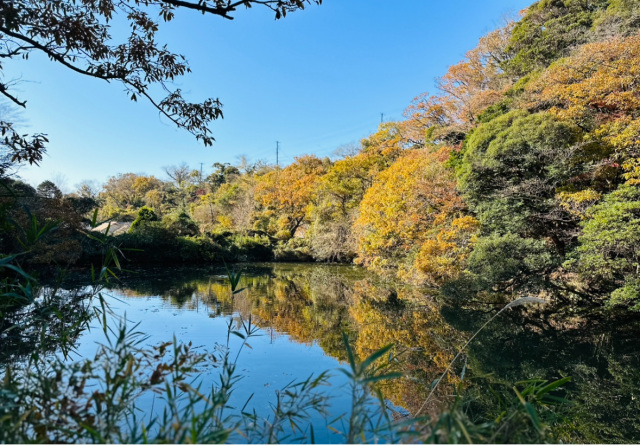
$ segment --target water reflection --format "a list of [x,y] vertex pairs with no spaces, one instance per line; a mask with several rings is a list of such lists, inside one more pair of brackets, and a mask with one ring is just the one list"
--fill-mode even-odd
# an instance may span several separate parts
[[[209,312],[210,317],[237,315],[247,318],[251,316],[273,341],[284,335],[299,344],[320,346],[324,353],[342,361],[346,359],[341,333],[346,331],[356,353],[362,358],[390,343],[394,343],[395,355],[402,359],[395,364],[405,378],[380,384],[384,394],[392,403],[414,413],[422,406],[433,382],[449,364],[465,341],[497,310],[489,308],[462,309],[442,302],[419,289],[381,281],[357,268],[341,266],[279,264],[242,265],[244,275],[240,285],[245,291],[232,296],[223,270],[166,269],[146,270],[125,278],[116,292],[132,298],[158,296],[166,302],[168,308]],[[640,441],[640,357],[637,344],[638,322],[632,320],[612,322],[603,316],[584,316],[554,308],[514,308],[501,315],[470,345],[467,356],[461,359],[448,380],[448,384],[457,384],[462,367],[467,370],[464,384],[473,388],[477,407],[482,407],[493,386],[536,377],[551,379],[572,375],[569,398],[579,403],[570,414],[572,421],[567,428],[567,438],[587,442]],[[433,414],[450,400],[452,385],[442,385],[427,409]]]

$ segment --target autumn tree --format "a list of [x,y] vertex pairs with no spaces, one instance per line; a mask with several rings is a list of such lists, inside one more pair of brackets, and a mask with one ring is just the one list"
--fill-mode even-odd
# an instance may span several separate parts
[[[200,196],[198,201],[192,206],[192,214],[196,220],[205,224],[209,229],[236,230],[248,229],[250,225],[247,217],[250,217],[251,210],[247,213],[243,212],[248,204],[251,209],[253,206],[253,201],[249,195],[250,191],[244,187],[247,183],[239,181],[231,183],[224,183],[215,189],[215,191]],[[246,203],[248,199],[251,203]]]
[[[158,195],[164,186],[162,181],[152,176],[141,176],[131,173],[127,173],[111,177],[107,180],[98,196],[105,202],[101,210],[103,218],[110,218],[125,214],[132,216],[136,215],[137,209],[147,204],[158,210]],[[157,194],[153,192],[157,190]]]
[[512,85],[512,79],[504,75],[502,65],[509,60],[509,55],[506,50],[508,39],[511,35],[514,23],[509,21],[505,26],[482,37],[475,48],[467,52],[464,60],[448,68],[447,72],[437,80],[437,86],[441,93],[447,97],[448,113],[458,125],[460,130],[466,132],[476,124],[479,114],[488,107],[501,100],[506,89]]
[[[14,59],[27,59],[31,53],[38,53],[78,74],[121,85],[131,100],[145,99],[175,125],[191,133],[206,145],[211,145],[214,139],[209,128],[211,121],[222,117],[222,103],[217,99],[207,99],[200,103],[188,102],[180,89],[171,88],[171,83],[177,78],[189,72],[190,68],[184,56],[172,52],[155,38],[161,24],[171,21],[179,10],[190,10],[231,20],[239,7],[249,8],[254,5],[271,9],[278,19],[309,4],[320,4],[322,0],[227,0],[205,1],[161,0],[92,0],[70,1],[11,0],[0,2],[0,73],[4,64]],[[0,135],[3,145],[8,149],[12,162],[39,163],[45,150],[46,136],[40,133],[25,135],[16,130],[13,122],[1,117],[0,122]],[[0,94],[16,105],[26,107],[26,101],[15,92],[15,82],[3,78],[0,82]],[[130,28],[129,35],[118,41],[112,34],[111,24],[120,19],[126,20]],[[167,92],[166,97],[157,97],[156,92]]]
[[625,38],[617,38],[582,46],[571,55],[550,67],[534,82],[527,86],[529,107],[546,108],[558,118],[569,120],[590,133],[589,138],[595,142],[600,143],[599,151],[594,154],[594,161],[606,160],[599,167],[604,167],[610,156],[614,162],[623,163],[627,158],[640,156],[640,118],[638,114],[640,107],[640,94],[636,87],[640,78],[640,34]]
[[381,123],[376,132],[361,140],[361,153],[369,156],[376,157],[382,162],[382,168],[389,167],[392,162],[399,156],[404,149],[412,147],[412,143],[405,131],[404,121],[394,122]]
[[382,157],[369,153],[360,154],[336,161],[329,169],[327,173],[320,178],[316,185],[316,202],[309,210],[311,225],[309,235],[313,254],[316,259],[336,261],[354,258],[355,248],[354,239],[352,235],[352,227],[358,207],[367,189],[372,185],[374,176],[382,167]]
[[316,183],[326,171],[329,161],[320,159],[312,155],[307,155],[295,158],[295,162],[283,169],[277,168],[257,178],[257,184],[255,192],[256,201],[261,208],[258,224],[259,228],[286,239],[295,236],[296,230],[304,223],[308,223],[308,212],[312,204]]
[[366,191],[373,183],[375,176],[390,165],[402,153],[405,140],[401,132],[400,124],[395,122],[381,124],[377,132],[362,140],[357,153],[335,162],[317,183],[315,192],[316,200],[309,210],[311,225],[309,235],[312,251],[315,258],[324,260],[339,261],[351,260],[355,256],[355,239],[353,235],[352,227],[357,214],[357,209]]
[[198,198],[191,205],[191,212],[195,220],[202,224],[203,229],[228,230],[240,231],[249,229],[252,223],[253,211],[255,204],[253,197],[253,191],[255,187],[255,181],[252,175],[246,172],[243,176],[238,168],[227,163],[217,163],[213,164],[214,171],[205,178],[202,190],[197,191]]
[[[359,208],[359,216],[355,223],[355,229],[358,239],[358,262],[378,272],[397,272],[401,277],[414,282],[436,284],[441,282],[442,270],[436,264],[452,253],[460,262],[449,262],[452,267],[447,277],[455,276],[461,269],[468,249],[468,242],[476,229],[476,225],[470,221],[468,225],[462,224],[460,218],[464,218],[465,205],[455,189],[455,179],[451,171],[444,166],[449,150],[446,146],[438,151],[418,150],[407,151],[389,168],[376,177],[375,183],[366,192]],[[450,246],[433,249],[429,245],[439,240],[453,242]],[[441,233],[458,230],[459,235],[450,237]]]
[[450,67],[444,75],[437,79],[438,95],[424,94],[417,96],[405,112],[407,119],[403,124],[405,128],[410,127],[418,131],[414,130],[412,139],[425,139],[433,143],[444,143],[455,145],[461,142],[467,132],[475,126],[481,113],[489,107],[504,99],[504,94],[513,83],[513,79],[505,75],[502,67],[510,58],[507,48],[515,22],[508,21],[504,26],[482,37],[475,48],[466,53],[465,59]]

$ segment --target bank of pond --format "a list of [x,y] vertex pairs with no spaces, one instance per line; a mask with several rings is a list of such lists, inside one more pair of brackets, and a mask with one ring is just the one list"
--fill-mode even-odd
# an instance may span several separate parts
[[[161,439],[173,441],[270,441],[336,443],[350,441],[447,441],[615,443],[640,441],[640,356],[637,344],[640,324],[636,318],[535,299],[504,309],[505,302],[475,304],[445,300],[437,291],[390,282],[354,266],[289,263],[233,264],[233,272],[222,267],[148,267],[121,273],[98,290],[85,274],[70,274],[56,286],[42,287],[40,300],[49,300],[49,313],[5,318],[0,360],[5,370],[1,397],[7,402],[20,395],[23,399],[1,409],[3,441],[22,440],[95,441]],[[48,411],[73,408],[78,417],[67,414],[61,424],[83,421],[77,432],[66,436],[36,420],[24,427],[24,436],[9,437],[7,432],[17,413],[29,421],[43,398],[54,398]],[[54,377],[45,384],[23,367],[35,364]],[[179,399],[178,395],[206,394],[212,388],[219,391],[208,400]],[[7,385],[10,372],[20,382],[41,388],[34,390]],[[128,414],[114,400],[135,404],[138,410]],[[206,414],[217,423],[209,425],[196,414]],[[97,409],[106,407],[113,412],[112,420]],[[73,397],[87,405],[69,405]],[[169,435],[170,425],[183,426]],[[220,417],[223,406],[231,415]]]

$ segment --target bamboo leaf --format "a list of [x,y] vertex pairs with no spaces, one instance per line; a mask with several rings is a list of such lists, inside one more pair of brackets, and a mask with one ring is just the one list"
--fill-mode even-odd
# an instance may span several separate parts
[[539,419],[538,415],[535,409],[529,402],[525,403],[525,408],[535,428],[541,433],[543,432],[542,426]]
[[388,344],[372,354],[362,362],[360,366],[362,370],[366,370],[371,364],[384,355],[393,347],[393,344]]
[[571,377],[565,377],[563,378],[555,381],[547,385],[536,392],[539,395],[544,395],[549,392],[554,390],[571,381]]
[[344,344],[347,351],[348,358],[351,369],[355,372],[353,373],[357,373],[357,371],[355,357],[352,350],[350,345],[349,342],[347,334],[343,331],[342,334]]
[[385,380],[395,379],[401,377],[402,375],[401,373],[397,372],[387,373],[389,374],[378,375],[366,378],[362,380],[362,383],[371,383],[380,381]]

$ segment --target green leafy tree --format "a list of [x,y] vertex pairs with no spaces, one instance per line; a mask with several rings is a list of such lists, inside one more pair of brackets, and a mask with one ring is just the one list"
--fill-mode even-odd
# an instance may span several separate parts
[[544,276],[544,272],[548,273],[558,265],[558,259],[543,241],[529,238],[523,238],[515,234],[508,233],[503,235],[495,234],[478,239],[468,261],[468,269],[476,276],[480,290],[489,290],[493,288],[502,289],[512,289],[523,284],[529,284],[539,282]]
[[148,207],[144,206],[139,209],[137,219],[131,224],[130,232],[134,231],[145,223],[147,222],[158,221],[158,217],[154,211],[154,210]]
[[630,35],[635,34],[640,26],[640,1],[636,0],[609,0],[609,7],[595,20],[596,32],[599,37],[607,38],[611,35]]
[[479,126],[467,139],[461,164],[458,169],[459,187],[478,216],[485,232],[512,233],[534,238],[547,238],[552,241],[558,252],[563,253],[576,233],[577,221],[555,199],[557,189],[581,172],[584,166],[576,161],[584,147],[578,144],[582,135],[577,127],[557,120],[551,114],[541,113],[530,115],[518,109]]
[[196,222],[194,222],[188,214],[184,212],[170,214],[164,217],[162,223],[174,236],[194,236],[199,234],[199,228]]
[[234,178],[240,175],[240,172],[238,168],[227,163],[217,163],[217,162],[213,164],[214,172],[208,176],[206,180],[213,192],[217,189],[223,184],[231,182]]
[[507,72],[521,76],[547,66],[556,59],[566,56],[573,47],[588,41],[589,33],[598,14],[607,8],[608,0],[542,0],[535,3],[527,9],[523,18],[515,25],[507,51],[512,55],[503,65]]
[[37,189],[37,193],[40,197],[54,199],[60,199],[63,197],[63,193],[60,190],[52,181],[46,180],[38,185]]

